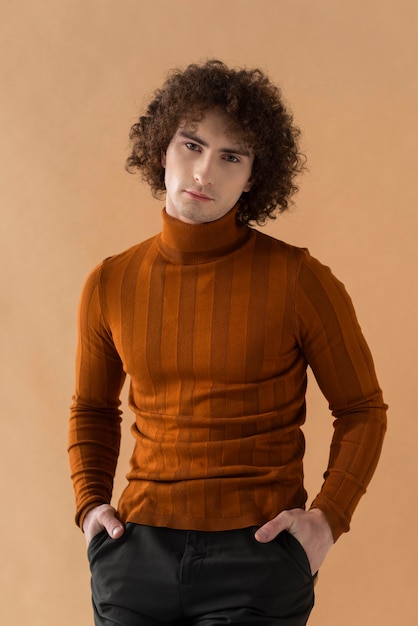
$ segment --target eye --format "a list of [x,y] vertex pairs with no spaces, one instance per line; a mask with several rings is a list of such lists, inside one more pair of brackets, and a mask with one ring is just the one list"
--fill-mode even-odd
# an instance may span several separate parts
[[238,158],[238,157],[235,156],[230,154],[226,154],[224,158],[227,162],[232,163],[238,163],[240,162]]
[[198,151],[200,150],[200,146],[198,144],[191,142],[186,142],[185,145],[189,150],[194,151]]

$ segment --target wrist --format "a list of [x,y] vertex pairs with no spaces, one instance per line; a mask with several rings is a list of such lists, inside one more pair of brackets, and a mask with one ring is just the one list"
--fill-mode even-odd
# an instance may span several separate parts
[[98,504],[94,504],[85,510],[83,513],[80,526],[84,534],[88,528],[90,524],[95,518],[99,509],[103,507],[109,507],[111,506],[105,503]]
[[324,537],[327,537],[330,543],[330,544],[334,544],[334,540],[331,526],[325,514],[321,509],[315,507],[308,510],[308,512],[311,516],[316,518],[318,524],[322,530]]

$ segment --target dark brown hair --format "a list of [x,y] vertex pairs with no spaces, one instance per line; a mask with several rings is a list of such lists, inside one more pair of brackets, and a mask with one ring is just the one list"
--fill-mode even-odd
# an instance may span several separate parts
[[242,223],[254,222],[262,224],[276,212],[282,212],[289,208],[290,198],[298,189],[293,179],[304,169],[305,159],[298,149],[299,130],[293,123],[293,117],[284,104],[280,89],[270,81],[260,69],[231,69],[219,60],[211,60],[201,65],[192,64],[185,69],[171,72],[162,87],[156,91],[144,115],[131,127],[130,136],[132,150],[126,165],[128,171],[132,173],[140,172],[143,179],[150,184],[154,196],[159,197],[165,191],[164,172],[161,162],[161,153],[166,150],[181,121],[201,121],[206,111],[220,107],[229,117],[231,130],[238,134],[255,155],[252,173],[253,184],[250,191],[242,194],[239,204],[238,217]]

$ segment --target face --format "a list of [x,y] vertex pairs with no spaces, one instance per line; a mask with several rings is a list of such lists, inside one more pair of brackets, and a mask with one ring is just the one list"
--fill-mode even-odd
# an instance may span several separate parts
[[228,131],[228,118],[220,111],[215,110],[207,112],[200,123],[180,125],[170,143],[166,152],[162,154],[162,164],[165,169],[166,201],[166,213],[188,224],[198,224],[214,221],[221,218],[233,208],[243,192],[249,191],[251,187],[251,174],[254,157],[252,150],[245,146],[244,142],[235,135]]

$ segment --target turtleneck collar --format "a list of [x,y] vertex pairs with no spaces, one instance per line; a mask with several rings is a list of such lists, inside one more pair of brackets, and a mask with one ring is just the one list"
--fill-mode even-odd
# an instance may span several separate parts
[[210,262],[233,251],[245,243],[251,235],[251,229],[238,223],[236,216],[238,207],[236,206],[223,217],[215,221],[201,224],[187,224],[167,214],[164,208],[162,213],[163,221],[163,228],[161,233],[158,237],[158,244],[161,254],[171,262],[175,264],[196,264]]

